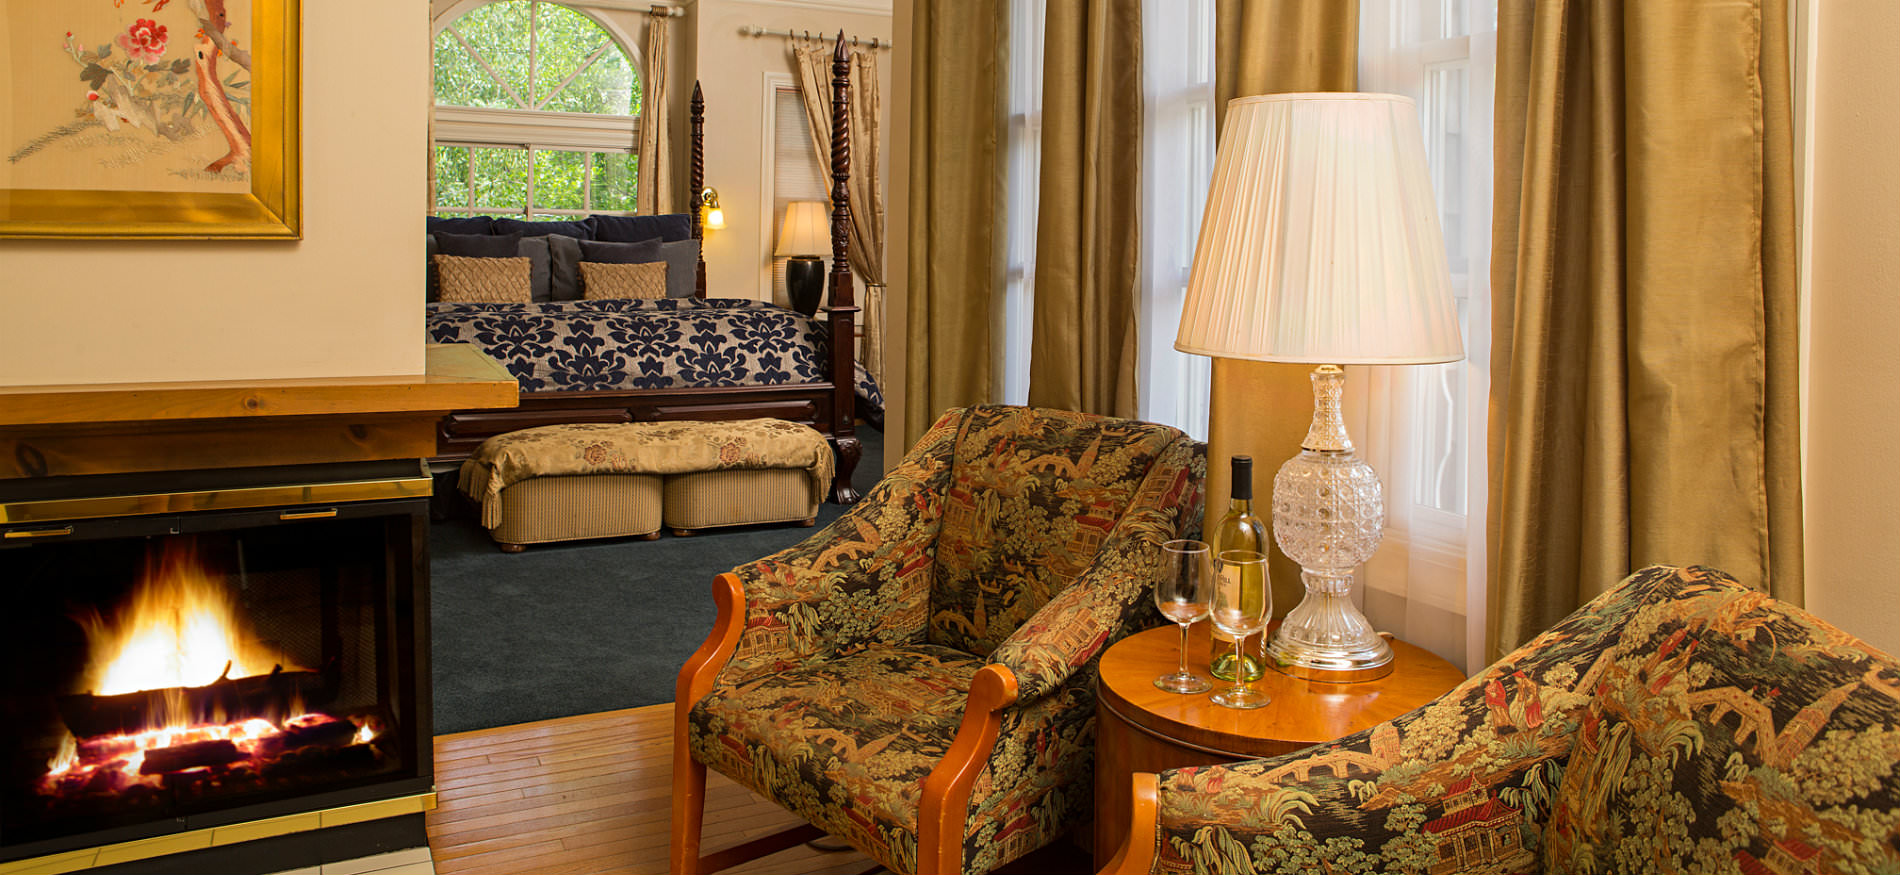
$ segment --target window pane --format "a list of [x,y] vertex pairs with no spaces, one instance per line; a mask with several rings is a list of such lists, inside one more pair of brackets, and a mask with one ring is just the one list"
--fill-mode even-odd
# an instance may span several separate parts
[[1459,61],[1428,67],[1422,120],[1426,152],[1438,205],[1450,272],[1456,277],[1468,272],[1467,235],[1471,233],[1464,212],[1465,133],[1467,74],[1467,61]]
[[456,38],[455,28],[445,28],[435,39],[434,58],[436,103],[444,105],[501,108],[511,108],[516,105],[503,88],[483,69]]
[[596,211],[619,211],[632,212],[636,210],[637,156],[630,153],[596,153],[593,158],[592,209]]
[[[476,47],[488,64],[516,94],[524,97],[528,94],[529,26],[530,0],[504,0],[472,9],[452,25],[470,45]],[[518,105],[514,100],[503,97],[506,102],[468,105],[514,107]],[[476,67],[477,72],[488,79],[487,72]],[[506,95],[496,85],[493,91]]]
[[468,165],[468,149],[463,147],[437,146],[435,155],[436,201],[437,206],[469,206]]
[[534,188],[535,208],[540,209],[583,210],[585,205],[582,193],[582,182],[584,175],[583,153],[537,149],[534,153]]
[[[596,22],[567,7],[544,2],[540,8],[538,20],[538,51],[535,100],[544,110],[631,115],[637,108],[631,65],[622,51]],[[590,63],[588,59],[603,48],[601,55]]]
[[528,164],[526,151],[515,149],[476,148],[472,149],[474,164],[474,198],[477,209],[497,208],[512,211],[522,211],[526,205]]
[[[627,58],[616,46],[607,50],[542,108],[554,111],[630,115],[639,113],[640,89]],[[558,80],[548,86],[559,84]]]

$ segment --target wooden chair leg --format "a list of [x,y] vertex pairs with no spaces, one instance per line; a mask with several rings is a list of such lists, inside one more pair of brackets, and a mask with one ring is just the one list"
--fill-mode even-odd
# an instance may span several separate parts
[[669,846],[670,871],[679,875],[715,871],[718,867],[700,856],[705,797],[706,767],[692,758],[688,741],[689,716],[693,705],[708,693],[717,674],[732,656],[743,628],[745,600],[738,578],[729,572],[716,577],[712,588],[717,611],[713,628],[704,643],[682,667],[676,682],[670,839]]
[[502,543],[498,543],[498,547],[502,553],[515,554],[524,552],[526,548],[524,544]]
[[676,875],[693,875],[700,872],[700,845],[704,815],[706,767],[693,759],[687,747],[683,732],[675,732],[672,784],[673,788],[670,844],[669,848],[670,872]]

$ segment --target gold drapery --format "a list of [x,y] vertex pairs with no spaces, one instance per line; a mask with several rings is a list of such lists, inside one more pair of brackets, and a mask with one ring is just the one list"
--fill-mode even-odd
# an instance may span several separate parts
[[[1355,90],[1359,4],[1326,0],[1219,0],[1216,7],[1216,93],[1223,119],[1227,100],[1267,93]],[[1250,454],[1255,462],[1255,496],[1270,496],[1272,474],[1287,460],[1298,454],[1314,411],[1309,365],[1269,363],[1217,358],[1213,360],[1209,421],[1209,452],[1206,531],[1212,532],[1232,496],[1229,456]],[[1275,616],[1283,616],[1305,596],[1299,566],[1282,553],[1276,542],[1271,550],[1270,571]]]
[[1134,418],[1137,414],[1137,259],[1140,241],[1142,88],[1141,0],[1050,0],[1046,9],[1042,87],[1042,129],[1032,334],[1028,399],[1031,405]]
[[642,87],[642,101],[637,159],[636,211],[643,215],[670,213],[673,208],[671,169],[667,131],[669,125],[667,108],[668,94],[667,59],[669,10],[656,6],[649,12]]
[[[883,320],[885,204],[880,179],[881,100],[878,85],[878,63],[874,51],[851,51],[849,119],[850,147],[849,179],[846,186],[851,218],[847,252],[853,274],[865,283],[865,294],[861,304],[862,348],[858,358],[874,379],[883,380]],[[808,117],[813,145],[828,181],[830,164],[832,49],[821,39],[793,38],[792,51],[799,89]]]
[[1508,0],[1500,8],[1495,142],[1496,182],[1492,267],[1493,331],[1490,443],[1490,658],[1497,658],[1639,567],[1654,563],[1709,564],[1797,605],[1802,599],[1791,105],[1786,0],[1710,4],[1666,0]]
[[1001,146],[1004,128],[1005,6],[1000,0],[968,0],[964,2],[919,4],[914,13],[910,128],[907,299],[907,375],[902,427],[903,446],[915,444],[945,408],[990,401],[992,389],[992,304],[1002,288],[1003,247]]

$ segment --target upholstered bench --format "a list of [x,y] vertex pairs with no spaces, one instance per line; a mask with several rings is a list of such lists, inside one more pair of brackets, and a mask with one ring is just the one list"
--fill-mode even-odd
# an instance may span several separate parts
[[663,522],[681,535],[716,526],[788,522],[811,525],[832,477],[834,458],[825,437],[808,427],[771,418],[730,422],[681,422],[554,425],[518,431],[488,439],[461,468],[460,490],[481,506],[482,523],[505,552],[519,552],[526,544],[609,537],[657,537]]

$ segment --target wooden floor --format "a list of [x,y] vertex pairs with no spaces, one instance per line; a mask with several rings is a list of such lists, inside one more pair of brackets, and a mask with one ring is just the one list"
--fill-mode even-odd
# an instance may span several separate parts
[[[438,737],[436,741],[438,808],[427,816],[429,841],[438,875],[461,873],[666,873],[670,814],[672,705],[665,704]],[[708,852],[799,824],[797,817],[713,772],[708,779],[704,847]],[[868,857],[854,851],[826,853],[800,846],[728,871],[738,873],[861,873],[875,867]]]
[[[437,737],[435,749],[439,807],[427,816],[429,842],[438,875],[534,873],[666,873],[670,815],[672,707],[671,703]],[[703,849],[710,852],[799,824],[794,814],[709,771]],[[876,864],[858,851],[822,852],[800,846],[725,871],[793,875],[874,871]],[[1067,845],[1048,849],[1009,867],[1024,872],[1088,872],[1086,853]]]

